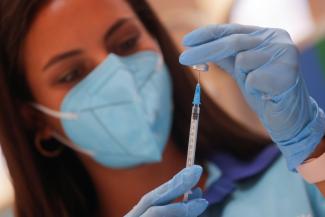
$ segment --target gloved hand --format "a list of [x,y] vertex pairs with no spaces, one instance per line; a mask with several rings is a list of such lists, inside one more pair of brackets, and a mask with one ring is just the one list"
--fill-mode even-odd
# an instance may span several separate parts
[[204,199],[202,199],[202,193],[199,188],[196,188],[190,196],[188,201],[184,202],[172,203],[175,199],[192,189],[198,182],[202,173],[202,167],[195,165],[194,166],[186,168],[181,171],[170,180],[169,181],[143,196],[139,203],[135,206],[133,208],[125,217],[156,217],[160,216],[167,217],[196,217],[204,212],[208,205],[208,202]]
[[252,26],[246,26],[235,24],[227,24],[223,25],[213,25],[201,28],[192,32],[185,36],[183,44],[189,48],[180,56],[180,63],[186,65],[192,65],[213,62],[232,75],[238,84],[247,101],[257,114],[273,140],[279,147],[286,159],[289,169],[293,170],[307,158],[314,150],[319,143],[324,134],[325,120],[323,111],[318,107],[316,103],[309,95],[303,80],[299,71],[298,56],[298,52],[286,31],[279,29],[263,28]]

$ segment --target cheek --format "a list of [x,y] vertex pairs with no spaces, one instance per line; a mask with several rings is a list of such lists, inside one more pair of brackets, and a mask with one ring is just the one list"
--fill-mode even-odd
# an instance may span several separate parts
[[[30,84],[31,93],[33,94],[34,100],[37,103],[57,111],[60,111],[60,106],[62,102],[65,95],[67,94],[68,90],[61,89],[57,90],[54,88],[46,84],[46,82],[42,82],[41,79],[28,83]],[[43,114],[47,124],[49,125],[51,129],[53,129],[62,135],[65,135],[64,132],[60,119],[52,117],[46,114]]]
[[42,75],[37,78],[32,76],[31,77],[27,79],[28,83],[30,89],[35,102],[55,110],[60,110],[60,106],[63,99],[69,90],[64,88],[56,88],[48,84],[47,80],[42,78]]
[[[50,86],[46,80],[46,76],[40,73],[38,74],[34,73],[27,73],[26,76],[26,81],[29,88],[31,92],[33,99],[34,102],[36,102],[41,105],[45,106],[54,110],[59,111],[61,103],[65,95],[67,94],[68,90],[62,89],[54,89],[56,88]],[[61,125],[61,121],[58,119],[45,114],[42,114],[47,124],[52,129],[54,129],[63,136],[63,129]]]

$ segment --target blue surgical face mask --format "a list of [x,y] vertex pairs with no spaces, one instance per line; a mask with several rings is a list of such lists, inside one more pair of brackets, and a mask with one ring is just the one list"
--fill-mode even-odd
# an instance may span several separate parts
[[[40,105],[34,106],[46,114],[60,118],[65,132],[70,141],[64,142],[69,146],[87,153],[90,153],[95,160],[103,165],[114,168],[125,168],[147,163],[157,162],[161,160],[162,154],[170,132],[172,117],[172,86],[168,70],[159,54],[151,51],[144,51],[123,58],[112,53],[84,79],[69,91],[62,101],[60,113]],[[55,133],[55,137],[63,141],[63,137]]]

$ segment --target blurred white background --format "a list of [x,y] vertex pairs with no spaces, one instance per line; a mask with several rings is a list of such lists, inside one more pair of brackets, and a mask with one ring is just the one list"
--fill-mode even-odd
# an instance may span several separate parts
[[240,0],[235,3],[230,16],[230,21],[232,22],[244,24],[262,26],[269,27],[273,27],[285,29],[289,32],[293,40],[297,43],[301,42],[303,40],[315,31],[315,26],[309,5],[309,0],[274,0],[270,1],[262,0]]
[[3,157],[1,149],[0,150],[0,213],[9,207],[13,200],[13,190],[9,180],[8,172]]

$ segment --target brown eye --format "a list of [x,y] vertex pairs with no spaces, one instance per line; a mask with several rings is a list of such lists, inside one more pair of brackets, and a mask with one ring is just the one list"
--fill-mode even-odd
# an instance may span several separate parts
[[116,46],[115,49],[114,53],[121,55],[127,55],[133,52],[134,52],[137,47],[140,36],[139,34],[133,36],[128,38],[128,39],[123,41]]
[[71,83],[81,80],[84,74],[84,71],[83,73],[82,69],[77,68],[75,69],[74,69],[65,74],[61,77],[58,79],[57,83],[62,84]]

